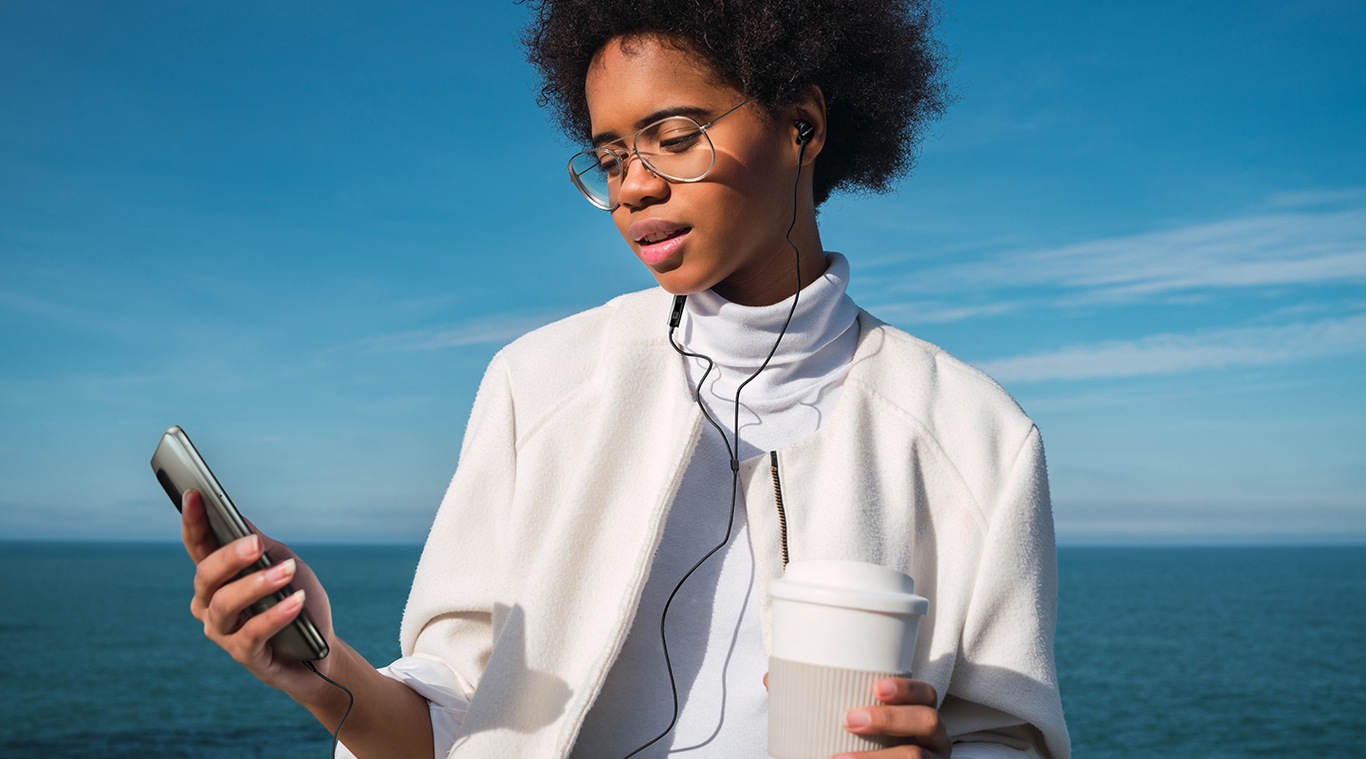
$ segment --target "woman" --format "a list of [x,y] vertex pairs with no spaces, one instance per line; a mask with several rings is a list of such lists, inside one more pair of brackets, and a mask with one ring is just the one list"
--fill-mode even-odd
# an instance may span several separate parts
[[[907,572],[932,603],[917,643],[915,678],[888,678],[873,688],[878,705],[849,712],[845,728],[899,744],[857,756],[1068,756],[1069,748],[1051,659],[1056,587],[1051,520],[1039,433],[1002,390],[983,375],[860,311],[844,293],[849,263],[822,248],[815,209],[836,188],[883,189],[909,165],[920,129],[942,106],[927,11],[903,2],[621,3],[549,0],[539,5],[527,45],[545,80],[543,97],[590,147],[570,160],[571,177],[589,202],[605,211],[661,288],[630,295],[531,333],[501,351],[487,371],[469,420],[458,468],[428,539],[401,627],[404,658],[378,672],[333,633],[323,588],[300,561],[234,580],[264,549],[254,537],[214,551],[196,495],[185,499],[184,540],[198,567],[193,611],[213,639],[262,680],[288,693],[330,728],[342,720],[347,698],[301,665],[274,658],[266,641],[306,605],[333,648],[317,669],[356,693],[340,739],[357,757],[518,756],[765,756],[767,585],[791,558],[868,560]],[[291,581],[305,592],[243,623],[245,607]]]

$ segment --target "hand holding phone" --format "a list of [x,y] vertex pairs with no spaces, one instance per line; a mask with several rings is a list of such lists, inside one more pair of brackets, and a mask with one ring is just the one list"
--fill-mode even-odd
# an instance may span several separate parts
[[[186,491],[195,490],[200,495],[209,526],[218,545],[223,546],[254,533],[182,429],[173,425],[164,434],[151,460],[151,466],[163,488],[179,511]],[[277,656],[291,660],[319,660],[328,654],[327,642],[307,613],[301,610],[295,619],[271,639],[270,643]],[[250,614],[256,615],[289,598],[294,591],[290,586],[283,586],[251,605]],[[269,554],[261,552],[259,558],[238,575],[242,577],[273,567],[275,563]]]

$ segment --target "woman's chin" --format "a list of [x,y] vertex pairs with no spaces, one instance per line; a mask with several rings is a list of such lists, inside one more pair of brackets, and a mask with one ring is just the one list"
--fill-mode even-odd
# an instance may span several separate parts
[[656,279],[661,288],[672,295],[692,295],[710,288],[703,284],[679,282],[665,277],[656,276]]
[[711,288],[715,283],[709,279],[689,273],[682,267],[674,267],[666,271],[661,271],[651,266],[650,271],[661,288],[673,295],[691,295]]

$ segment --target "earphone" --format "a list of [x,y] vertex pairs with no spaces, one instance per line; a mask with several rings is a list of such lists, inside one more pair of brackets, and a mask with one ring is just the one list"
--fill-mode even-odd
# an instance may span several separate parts
[[796,141],[798,145],[804,147],[815,136],[815,128],[811,123],[801,119],[794,121],[794,126],[797,130]]

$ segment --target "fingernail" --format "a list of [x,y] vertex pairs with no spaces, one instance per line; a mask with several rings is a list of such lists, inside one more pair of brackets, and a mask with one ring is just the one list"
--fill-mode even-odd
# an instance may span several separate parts
[[884,700],[893,697],[896,691],[894,684],[886,680],[880,680],[874,684],[874,696],[880,700]]
[[868,726],[872,720],[871,715],[866,709],[855,709],[849,711],[846,716],[846,727],[851,728],[860,728]]
[[238,554],[242,558],[251,558],[255,556],[259,550],[259,538],[254,534],[239,542],[237,549]]
[[282,604],[288,609],[296,609],[302,607],[305,600],[305,590],[299,589],[288,597]]
[[273,582],[284,580],[293,576],[296,570],[296,559],[290,558],[280,564],[274,566],[267,570],[266,575],[267,580]]

